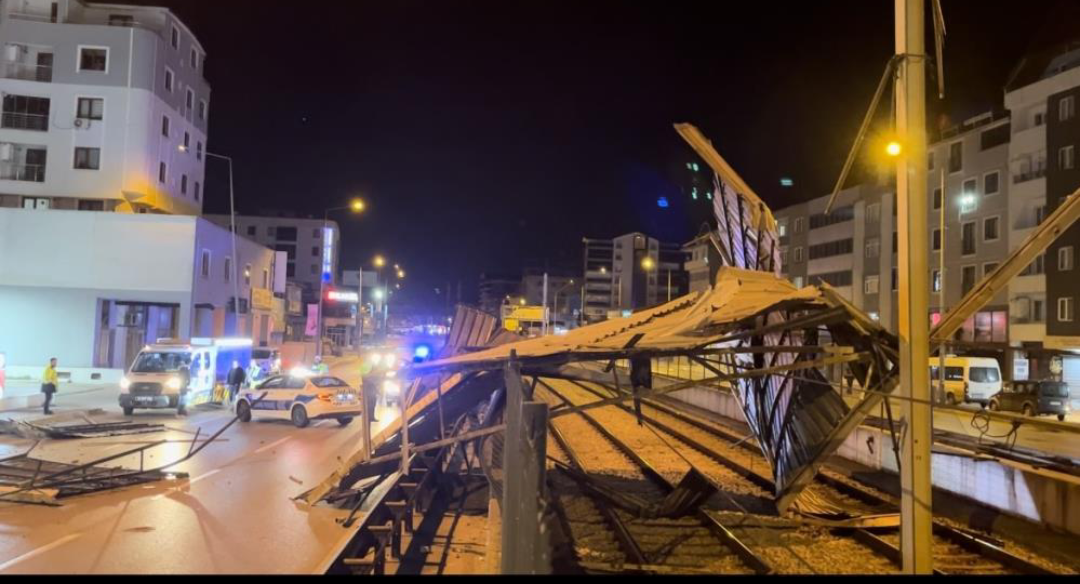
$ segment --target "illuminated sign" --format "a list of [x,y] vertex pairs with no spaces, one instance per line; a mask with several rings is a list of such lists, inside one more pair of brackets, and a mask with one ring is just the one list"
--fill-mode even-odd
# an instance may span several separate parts
[[333,264],[333,255],[334,233],[333,228],[328,227],[324,229],[324,244],[322,268],[323,281],[327,283],[332,282]]
[[359,304],[360,300],[359,293],[352,291],[332,290],[328,292],[328,300],[335,302],[354,304]]
[[262,289],[251,289],[251,305],[254,310],[272,310],[274,297],[272,292],[270,290]]

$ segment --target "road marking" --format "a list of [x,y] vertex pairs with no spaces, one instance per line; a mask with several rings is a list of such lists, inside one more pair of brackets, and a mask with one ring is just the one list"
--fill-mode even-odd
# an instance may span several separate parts
[[81,532],[66,536],[54,542],[29,552],[0,565],[0,573],[22,562],[50,551],[82,536]]
[[[184,487],[188,487],[204,479],[221,472],[221,469],[215,469],[188,481]],[[159,500],[166,497],[175,492],[179,491],[182,487],[176,487],[164,493],[155,496],[150,499],[153,501]]]
[[264,446],[256,450],[253,454],[260,454],[264,452],[272,449],[292,439],[292,436],[288,436],[272,443]]

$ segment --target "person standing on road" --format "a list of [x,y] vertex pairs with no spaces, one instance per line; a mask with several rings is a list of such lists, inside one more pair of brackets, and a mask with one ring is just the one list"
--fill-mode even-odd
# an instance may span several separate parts
[[56,368],[58,364],[57,358],[52,358],[44,371],[42,378],[42,384],[41,391],[45,394],[44,411],[44,415],[52,415],[53,413],[50,408],[53,397],[57,391],[58,385],[58,374]]
[[316,356],[314,360],[314,364],[312,368],[312,373],[319,375],[329,375],[330,371],[328,366],[323,362],[321,356]]
[[186,364],[181,365],[178,372],[181,383],[181,387],[178,398],[177,409],[178,415],[183,416],[187,415],[186,407],[187,403],[187,396],[191,382],[191,374],[189,365],[185,363]]
[[228,379],[229,391],[228,400],[230,404],[235,402],[239,394],[240,389],[246,379],[246,374],[238,361],[234,361],[233,366],[228,375]]

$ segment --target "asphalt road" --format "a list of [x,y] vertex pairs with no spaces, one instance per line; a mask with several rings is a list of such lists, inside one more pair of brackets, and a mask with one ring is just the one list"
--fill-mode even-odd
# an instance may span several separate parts
[[[299,574],[316,572],[333,558],[352,534],[334,521],[345,513],[325,508],[309,509],[290,500],[326,477],[336,468],[338,457],[346,457],[360,447],[360,421],[342,429],[335,421],[319,422],[302,431],[283,421],[256,421],[250,424],[237,424],[197,456],[172,470],[189,473],[189,480],[148,485],[67,500],[60,509],[0,503],[0,574]],[[195,410],[185,419],[170,413],[137,413],[136,420],[167,424],[167,433],[131,437],[43,443],[34,451],[35,457],[62,462],[88,461],[122,452],[148,441],[176,440],[147,454],[147,466],[158,466],[184,457],[198,428],[206,437],[230,422],[232,413],[211,407]],[[116,387],[60,399],[55,412],[101,408],[111,413],[106,421],[122,420],[116,401]],[[33,444],[12,437],[0,437],[0,458],[25,451]],[[334,373],[355,384],[358,372],[355,359],[335,367]],[[136,456],[118,462],[127,468],[139,468]],[[5,419],[38,415],[4,413]],[[388,411],[379,418],[385,423],[394,415]]]

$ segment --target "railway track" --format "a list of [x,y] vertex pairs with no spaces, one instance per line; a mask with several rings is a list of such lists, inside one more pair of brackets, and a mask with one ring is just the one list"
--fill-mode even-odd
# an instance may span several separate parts
[[[643,417],[660,437],[718,485],[733,492],[725,493],[735,506],[754,513],[776,514],[772,502],[773,488],[768,463],[749,441],[720,426],[695,418],[668,405],[647,400],[642,405]],[[940,520],[935,522],[934,549],[936,570],[943,574],[1051,574],[1058,573],[1024,557],[1007,551],[1004,543],[983,535],[961,530]],[[888,495],[826,470],[807,490],[799,502],[808,510],[818,514],[862,516],[896,513],[898,504]],[[841,573],[832,570],[861,562],[860,572],[876,571],[874,564],[850,548],[855,545],[898,567],[900,562],[899,533],[895,528],[876,529],[830,529],[818,534],[817,550],[833,549],[840,555],[849,556],[844,566],[825,560],[829,573]],[[614,392],[605,386],[577,381],[543,383],[550,392],[557,383],[565,401],[577,405],[614,397]],[[634,416],[633,410],[627,404],[593,410],[589,413],[616,425],[626,426],[626,416]],[[820,555],[815,551],[812,558],[802,558],[805,564],[819,564]],[[717,502],[722,510],[727,507],[723,500]],[[618,412],[623,418],[622,423],[612,412]],[[777,554],[762,554],[771,560]]]

